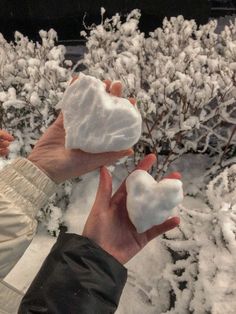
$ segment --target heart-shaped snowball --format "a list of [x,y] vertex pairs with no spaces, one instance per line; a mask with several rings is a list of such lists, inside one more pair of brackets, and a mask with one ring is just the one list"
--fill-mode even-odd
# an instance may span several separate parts
[[142,121],[141,116],[137,108],[126,99],[114,96],[107,93],[105,84],[101,81],[93,77],[80,73],[79,78],[67,88],[60,103],[64,117],[64,126],[66,134],[65,145],[66,148],[74,149],[78,148],[86,152],[95,153],[124,150],[129,148],[135,144],[139,139],[141,135],[141,131]]
[[182,181],[175,179],[164,179],[157,183],[153,178],[153,177],[143,170],[136,170],[128,176],[126,180],[127,198],[127,208],[130,220],[136,228],[138,233],[144,232],[153,226],[163,222],[172,214],[172,209],[182,202],[183,196]]

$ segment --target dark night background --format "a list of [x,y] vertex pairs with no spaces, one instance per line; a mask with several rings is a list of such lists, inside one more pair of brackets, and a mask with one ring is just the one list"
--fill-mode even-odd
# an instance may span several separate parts
[[[209,17],[235,13],[234,10],[236,6],[236,0],[217,0],[213,1],[205,0],[133,0],[105,0],[101,1],[97,0],[41,0],[37,1],[33,0],[0,0],[1,7],[0,16],[0,31],[7,40],[13,39],[14,30],[18,30],[32,39],[38,39],[38,30],[43,29],[47,30],[53,27],[58,33],[59,40],[73,41],[80,39],[80,31],[83,30],[82,20],[86,11],[86,24],[96,23],[100,23],[100,7],[103,6],[106,10],[106,16],[110,16],[117,12],[125,14],[136,8],[141,9],[142,15],[140,25],[140,29],[146,33],[162,25],[162,21],[165,16],[169,17],[181,14],[187,19],[194,18],[198,24],[203,24],[207,22]],[[213,7],[217,8],[214,11]]]

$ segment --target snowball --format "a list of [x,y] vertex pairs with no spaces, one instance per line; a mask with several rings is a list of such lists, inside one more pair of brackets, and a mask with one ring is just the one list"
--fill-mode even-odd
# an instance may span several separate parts
[[107,93],[105,89],[105,84],[96,78],[80,73],[80,78],[67,88],[60,103],[64,117],[64,125],[66,133],[65,148],[74,149],[78,148],[84,151],[92,153],[98,153],[112,151],[117,151],[127,149],[136,143],[141,135],[141,131],[142,121],[141,116],[136,107],[130,103],[127,99],[113,96]]
[[143,170],[136,170],[126,179],[127,197],[127,208],[130,219],[136,228],[138,233],[144,232],[153,226],[164,222],[172,213],[172,209],[182,202],[183,196],[182,181],[175,179],[164,179],[157,183],[153,178],[153,177]]

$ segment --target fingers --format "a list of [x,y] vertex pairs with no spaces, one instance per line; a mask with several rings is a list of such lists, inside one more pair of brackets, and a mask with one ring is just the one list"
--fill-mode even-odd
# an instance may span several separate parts
[[0,141],[3,140],[9,141],[13,141],[14,139],[14,137],[6,131],[2,130],[0,130]]
[[10,141],[6,141],[2,140],[4,141],[0,141],[0,149],[6,148],[10,145]]
[[8,155],[9,151],[8,147],[14,139],[14,137],[6,131],[2,130],[0,130],[0,156],[2,156],[3,157]]
[[144,233],[146,235],[148,242],[160,235],[178,226],[180,222],[180,218],[178,217],[174,217],[167,220],[161,224],[153,227],[148,230]]
[[112,84],[111,80],[107,79],[105,80],[104,81],[105,85],[106,83],[106,91],[109,92],[110,90],[111,82]]
[[123,158],[124,157],[132,155],[134,153],[132,149],[126,149],[128,150],[117,151],[119,152],[114,152],[100,153],[96,154],[96,160],[98,164],[105,165],[110,165],[112,164],[119,159]]
[[[109,82],[105,84],[109,84],[106,89],[108,92],[109,90],[111,94],[115,96],[120,97],[122,96],[122,86],[121,82],[113,82],[112,84],[112,82],[108,80],[104,80]],[[135,105],[136,103],[136,99],[132,97],[128,98],[128,99],[132,105]]]
[[[154,154],[150,154],[146,156],[145,156],[143,160],[139,163],[135,170],[139,169],[147,171],[148,170],[149,170],[156,161],[156,157]],[[113,196],[112,199],[112,203],[117,204],[123,199],[121,198],[125,198],[126,194],[126,189],[125,180],[120,186]]]
[[78,79],[78,76],[76,75],[74,76],[73,76],[71,81],[69,85],[72,85],[74,81]]
[[[111,80],[107,79],[103,81],[106,85],[106,91],[109,92],[110,90],[111,84],[112,84]],[[69,85],[72,85],[74,81],[78,79],[78,76],[76,75],[74,76],[73,76],[71,81]],[[116,89],[118,87],[115,87],[115,91]]]
[[112,178],[109,172],[106,167],[105,168],[104,166],[100,168],[100,179],[98,188],[94,205],[93,206],[93,210],[98,210],[110,208],[109,207],[112,191]]
[[63,116],[62,111],[61,111],[58,116],[56,120],[55,120],[53,124],[59,126],[59,127],[63,126]]
[[135,105],[136,103],[136,99],[132,97],[128,98],[128,99],[132,105]]
[[135,170],[141,169],[142,170],[148,171],[153,165],[156,161],[156,157],[155,154],[150,154],[146,156],[145,156],[143,160],[141,160]]
[[[120,81],[116,81],[112,82],[111,80],[107,79],[103,81],[106,85],[106,91],[111,93],[111,95],[119,97],[121,97],[122,93],[122,85]],[[135,105],[136,103],[136,99],[132,97],[131,97],[129,98],[128,98],[131,104]],[[78,76],[74,75],[76,76],[73,76],[71,81],[69,85],[72,85],[74,81],[78,79]]]
[[[110,94],[114,96],[121,97],[122,95],[122,85],[120,81],[116,81],[112,82],[111,80],[107,79],[103,81],[106,85],[106,91],[112,93]],[[128,99],[132,105],[135,105],[136,103],[136,99],[132,97],[128,98]]]
[[112,83],[110,87],[110,91],[111,95],[119,97],[121,97],[122,93],[122,86],[121,82],[117,81],[116,81],[112,82]]
[[10,149],[6,148],[1,149],[0,147],[0,156],[3,157],[7,156],[9,152],[9,150]]
[[179,179],[179,181],[182,177],[182,175],[178,172],[173,172],[163,178],[164,179]]

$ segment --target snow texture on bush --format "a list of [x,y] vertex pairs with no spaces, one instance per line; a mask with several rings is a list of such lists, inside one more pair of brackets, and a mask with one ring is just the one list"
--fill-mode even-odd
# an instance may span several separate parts
[[[38,42],[34,43],[20,33],[15,31],[15,41],[8,43],[0,33],[0,128],[5,129],[15,137],[15,141],[10,145],[10,153],[7,160],[0,160],[0,167],[2,167],[17,156],[21,156],[26,157],[31,151],[34,145],[50,124],[54,121],[57,116],[55,106],[61,98],[66,87],[70,74],[71,61],[65,61],[65,47],[61,45],[55,45],[57,40],[57,33],[52,29],[47,32],[42,30],[39,33],[41,39],[41,43]],[[52,233],[58,232],[57,227],[54,231],[50,221],[52,216],[59,222],[53,225],[58,227],[61,220],[58,215],[54,214],[56,205],[64,209],[68,202],[68,197],[70,194],[67,187],[71,184],[68,182],[61,186],[48,205],[40,215],[45,218],[43,222],[51,224],[49,228]]]
[[90,27],[81,33],[87,40],[87,52],[84,59],[78,63],[86,66],[86,73],[101,79],[121,80],[125,86],[124,97],[135,96],[143,118],[143,133],[141,139],[135,147],[134,162],[136,163],[148,152],[154,152],[157,157],[166,156],[158,159],[156,178],[162,176],[172,162],[187,152],[207,153],[214,158],[214,164],[213,173],[228,159],[233,156],[233,148],[236,143],[235,135],[236,113],[235,99],[236,91],[235,83],[236,79],[236,27],[232,22],[219,34],[214,33],[218,23],[214,20],[198,28],[194,20],[186,20],[181,16],[164,19],[162,28],[158,28],[149,34],[147,38],[138,30],[138,25],[141,14],[138,10],[133,10],[127,17],[124,22],[118,14],[104,20],[104,10],[102,10],[102,21],[100,25]]
[[164,313],[210,313],[214,314],[223,313],[231,314],[235,313],[236,307],[236,288],[235,284],[236,276],[235,266],[236,258],[236,201],[235,197],[236,183],[236,165],[233,165],[219,174],[214,180],[209,183],[207,195],[208,195],[209,207],[193,209],[187,209],[183,207],[180,213],[181,223],[179,228],[169,232],[163,237],[162,243],[172,255],[172,263],[166,265],[163,274],[163,278],[169,282],[171,295],[174,296],[173,304],[173,308]]
[[[147,306],[146,313],[177,313],[186,314],[190,313],[201,314],[236,313],[236,276],[235,267],[236,205],[234,196],[236,172],[234,166],[229,166],[235,163],[236,125],[235,85],[236,79],[236,22],[226,26],[222,32],[216,34],[217,21],[212,21],[198,28],[194,20],[188,21],[181,16],[164,19],[162,28],[158,28],[149,34],[147,38],[137,29],[141,13],[137,10],[133,10],[124,21],[118,14],[109,19],[104,19],[104,9],[101,24],[89,28],[81,33],[87,38],[87,53],[80,63],[86,66],[86,73],[101,79],[121,80],[125,86],[124,97],[136,97],[143,120],[143,133],[139,142],[135,147],[134,164],[148,152],[154,152],[159,160],[155,174],[156,179],[161,177],[172,163],[191,153],[197,153],[202,156],[207,155],[211,164],[205,173],[206,180],[197,180],[203,184],[194,189],[206,190],[205,182],[210,182],[207,188],[207,195],[209,206],[205,205],[195,208],[188,209],[182,206],[178,214],[181,220],[180,227],[166,234],[161,240],[163,252],[170,253],[160,275],[151,275],[158,279],[151,288],[145,285],[136,292],[143,296],[143,301]],[[136,278],[129,278],[128,284],[135,286]]]
[[[236,310],[236,273],[235,269],[236,255],[236,200],[232,192],[236,190],[236,164],[223,170],[208,186],[208,206],[201,201],[190,201],[191,206],[187,208],[181,205],[176,213],[180,216],[181,223],[179,227],[168,232],[162,237],[153,241],[132,261],[128,263],[129,273],[128,281],[122,296],[120,306],[117,312],[121,314],[131,313],[162,314],[208,314],[219,314],[223,313],[234,314]],[[134,296],[138,299],[134,302],[130,301]],[[217,193],[218,199],[213,198]]]
[[[125,290],[135,286],[139,300],[138,308],[133,313],[139,313],[140,305],[146,303],[147,309],[141,313],[219,314],[223,313],[232,314],[236,312],[236,274],[235,270],[236,258],[236,203],[235,198],[236,182],[235,155],[236,113],[235,109],[236,33],[236,25],[232,23],[219,34],[215,33],[216,21],[212,21],[198,29],[195,22],[185,20],[182,16],[164,19],[162,28],[155,29],[147,39],[138,29],[140,14],[139,10],[133,10],[123,22],[118,14],[109,19],[102,19],[102,23],[83,33],[87,39],[88,52],[82,62],[87,68],[86,73],[101,79],[121,80],[125,86],[124,97],[133,96],[137,98],[138,105],[143,118],[143,135],[135,147],[134,164],[148,152],[152,151],[158,156],[158,164],[155,175],[159,177],[173,164],[195,152],[198,156],[210,158],[211,164],[205,174],[210,181],[206,188],[204,180],[197,180],[199,187],[193,181],[191,188],[194,196],[198,192],[194,189],[205,188],[208,205],[188,208],[181,206],[179,214],[181,219],[180,227],[165,234],[162,239],[157,253],[156,241],[150,243],[150,259],[145,260],[145,254],[139,255],[134,270],[146,271],[147,282],[133,271],[130,275]],[[55,106],[62,96],[70,76],[70,63],[64,60],[65,47],[55,45],[57,36],[54,30],[40,32],[42,43],[34,43],[16,31],[14,42],[8,43],[0,34],[0,128],[4,128],[14,135],[16,140],[12,145],[8,160],[0,159],[0,168],[17,156],[27,156],[40,136],[57,116]],[[57,234],[59,225],[63,222],[62,210],[67,206],[72,186],[70,181],[59,187],[57,194],[52,197],[48,206],[39,214],[39,218],[52,234]],[[126,303],[121,304],[129,311],[132,294],[126,294]]]

